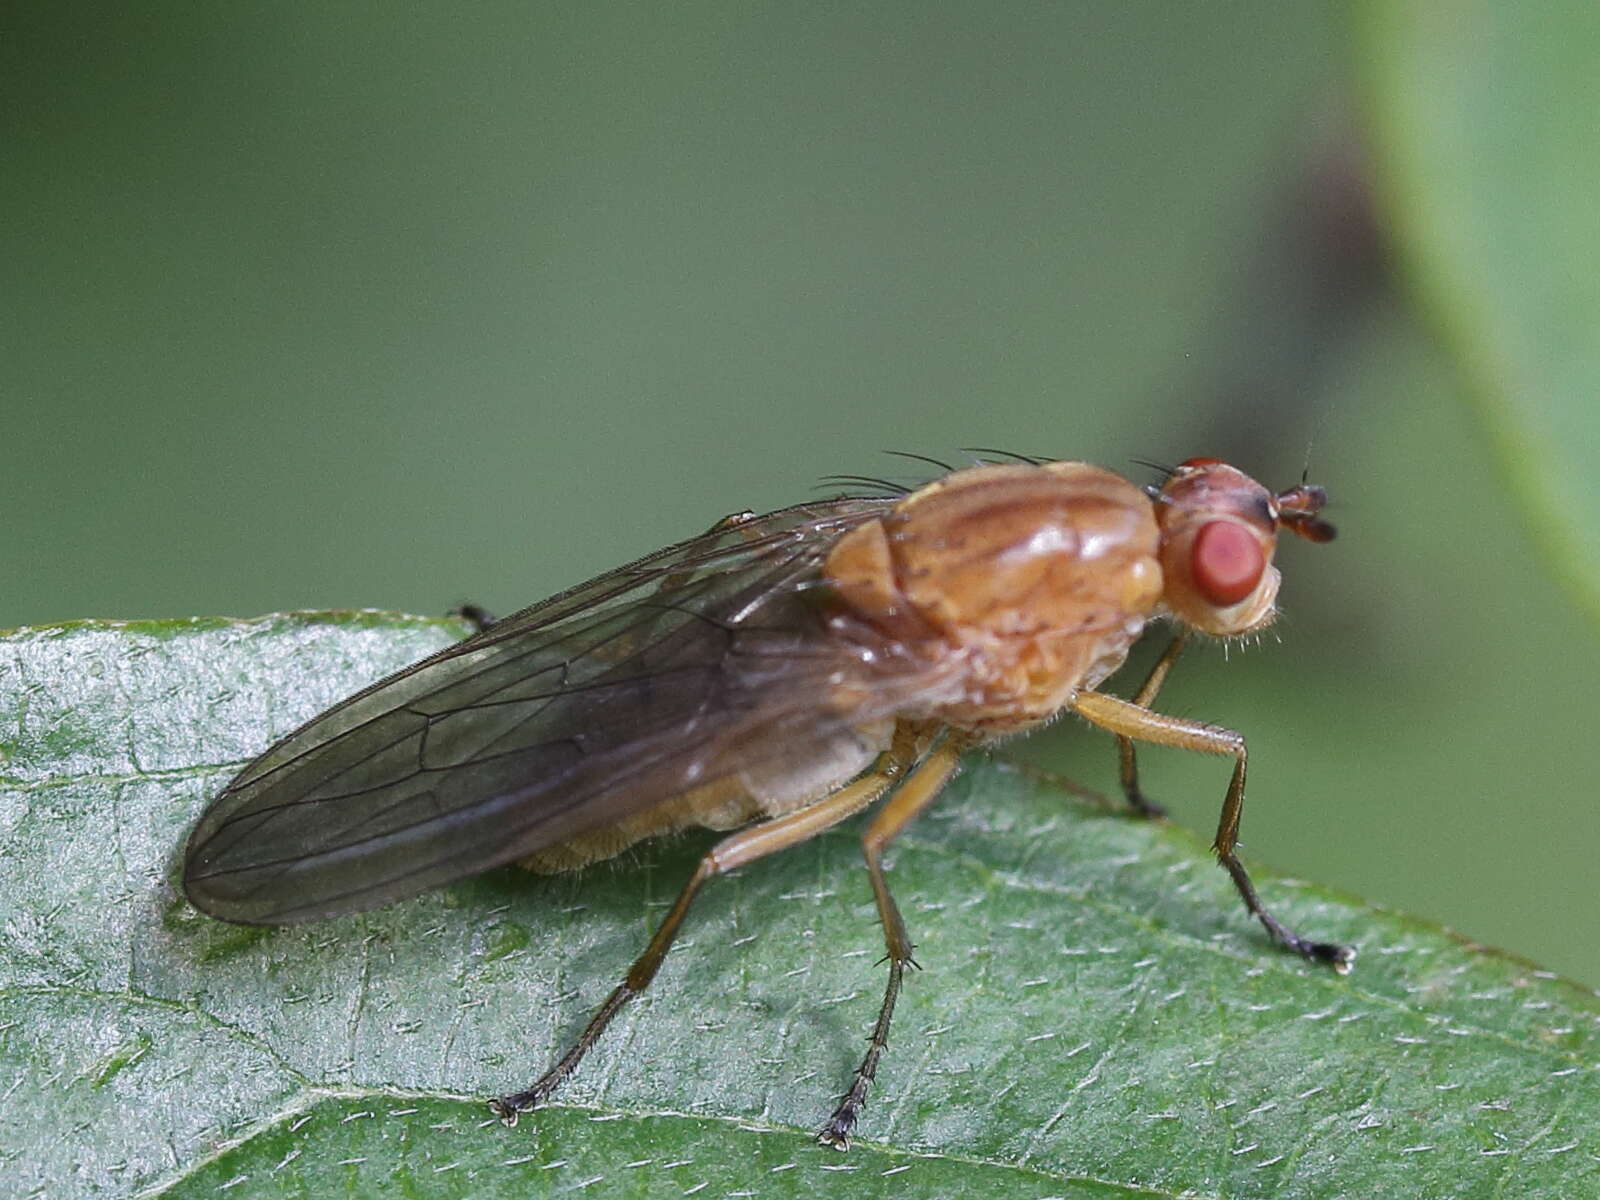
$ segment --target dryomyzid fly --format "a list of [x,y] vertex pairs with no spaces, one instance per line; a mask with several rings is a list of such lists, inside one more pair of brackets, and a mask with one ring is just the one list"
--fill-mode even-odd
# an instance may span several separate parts
[[[567,1053],[528,1089],[492,1102],[507,1123],[544,1101],[575,1068],[620,1008],[652,981],[701,887],[716,876],[803,841],[885,798],[861,837],[868,875],[887,944],[887,990],[864,1058],[819,1138],[845,1149],[880,1061],[912,943],[881,866],[885,848],[941,791],[967,748],[1025,731],[1069,710],[1117,737],[1125,795],[1139,813],[1159,813],[1139,792],[1133,744],[1138,740],[1233,758],[1214,848],[1252,915],[1288,950],[1347,971],[1353,950],[1299,936],[1263,907],[1235,851],[1246,779],[1246,739],[1230,730],[1151,709],[1190,632],[1229,638],[1258,631],[1273,619],[1280,577],[1272,563],[1278,529],[1327,542],[1323,490],[1306,484],[1275,494],[1219,459],[1192,458],[1148,490],[1086,462],[1028,462],[960,469],[902,496],[848,497],[725,519],[706,532],[532,606],[352,696],[275,744],[230,782],[191,832],[184,867],[185,892],[198,908],[225,921],[280,926],[370,909],[510,862],[556,872],[615,855],[638,840],[692,826],[734,831],[709,849],[646,947]],[[1173,623],[1177,633],[1132,701],[1099,691],[1150,620]]]

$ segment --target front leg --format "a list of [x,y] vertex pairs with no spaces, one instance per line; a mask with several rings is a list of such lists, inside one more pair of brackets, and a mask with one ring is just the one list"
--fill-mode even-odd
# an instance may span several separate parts
[[1261,903],[1245,869],[1235,853],[1242,810],[1248,753],[1243,735],[1224,728],[1153,712],[1137,704],[1092,691],[1080,693],[1071,707],[1090,722],[1121,737],[1214,754],[1231,754],[1235,762],[1213,847],[1221,865],[1228,871],[1246,906],[1275,940],[1306,958],[1333,966],[1340,973],[1348,972],[1356,954],[1352,947],[1306,939],[1278,921]]

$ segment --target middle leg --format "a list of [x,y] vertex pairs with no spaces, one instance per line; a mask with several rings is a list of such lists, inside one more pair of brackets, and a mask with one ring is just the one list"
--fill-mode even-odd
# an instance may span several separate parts
[[906,965],[916,965],[912,957],[914,948],[886,882],[880,859],[885,848],[940,792],[959,767],[960,756],[968,743],[951,733],[920,764],[873,819],[863,836],[863,850],[886,942],[890,978],[867,1051],[840,1103],[817,1137],[820,1142],[840,1150],[848,1149],[849,1139],[887,1043],[888,1033]]
[[518,1115],[543,1103],[571,1074],[626,1002],[644,990],[655,977],[701,887],[710,879],[804,841],[867,807],[881,796],[916,759],[919,738],[904,726],[897,729],[890,749],[881,754],[872,769],[843,788],[803,808],[732,834],[720,841],[706,853],[644,951],[594,1015],[569,1051],[527,1090],[491,1101],[490,1109],[508,1125],[516,1125]]

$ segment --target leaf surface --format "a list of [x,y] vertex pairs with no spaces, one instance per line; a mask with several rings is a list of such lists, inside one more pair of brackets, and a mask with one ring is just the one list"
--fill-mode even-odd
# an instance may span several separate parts
[[490,1120],[482,1099],[528,1083],[572,1035],[642,946],[706,839],[683,839],[571,877],[537,878],[509,869],[356,917],[282,931],[225,926],[194,913],[175,888],[182,838],[206,801],[262,745],[344,695],[460,635],[453,623],[366,613],[216,621],[79,623],[0,636],[0,1180],[12,1195],[292,1196],[809,1195],[1029,1197],[1431,1195],[1521,1197],[1586,1194],[1600,1187],[1596,996],[1511,958],[1470,947],[1436,928],[1257,871],[1265,900],[1297,928],[1360,945],[1355,971],[1344,978],[1276,951],[1243,912],[1200,841],[1003,762],[979,758],[895,848],[890,878],[926,968],[910,977],[857,1146],[845,1157],[810,1141],[854,1065],[882,994],[881,941],[851,828],[822,837],[708,887],[652,990],[623,1014],[555,1104],[509,1130]]

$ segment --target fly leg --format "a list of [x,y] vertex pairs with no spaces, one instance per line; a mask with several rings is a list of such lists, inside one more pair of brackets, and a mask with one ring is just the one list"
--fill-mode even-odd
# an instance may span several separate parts
[[869,1048],[839,1104],[818,1135],[818,1142],[842,1150],[848,1149],[850,1136],[873,1080],[884,1048],[906,965],[917,965],[912,958],[914,948],[896,905],[888,889],[881,864],[882,851],[939,792],[956,771],[965,742],[950,736],[916,768],[885,806],[874,817],[863,836],[863,850],[886,941],[889,978],[880,1013],[869,1040]]
[[[1139,816],[1146,818],[1164,818],[1167,810],[1143,795],[1139,785],[1134,743],[1130,737],[1119,734],[1117,738],[1120,766],[1120,780],[1127,802]],[[1148,709],[1153,704],[1171,669],[1185,646],[1186,632],[1179,631],[1155,664],[1132,703],[1143,709]]]
[[1092,723],[1121,737],[1208,753],[1231,755],[1235,761],[1213,847],[1220,864],[1227,870],[1248,909],[1276,941],[1307,959],[1328,964],[1341,973],[1348,972],[1356,954],[1352,947],[1306,939],[1281,923],[1263,906],[1236,851],[1245,785],[1247,751],[1244,736],[1232,730],[1152,712],[1140,705],[1091,691],[1081,693],[1072,703],[1073,709]]
[[497,618],[481,606],[469,603],[465,603],[450,610],[447,615],[460,618],[472,626],[475,634],[482,633],[497,623]]
[[529,1089],[490,1101],[491,1110],[510,1126],[516,1124],[518,1114],[541,1105],[576,1068],[622,1006],[648,986],[662,964],[698,891],[709,879],[811,838],[873,803],[901,776],[916,757],[916,738],[901,726],[890,749],[879,756],[873,767],[865,774],[830,795],[796,811],[733,834],[718,842],[706,853],[644,951],[627,972],[624,979],[605,1000],[569,1051]]
[[[497,623],[498,619],[481,606],[466,602],[450,610],[447,615],[460,618],[472,626],[475,634],[481,634]],[[706,531],[708,535],[736,528],[754,519],[756,514],[747,510],[725,515],[717,521]],[[692,571],[667,575],[659,585],[658,592],[674,591],[692,578]]]

